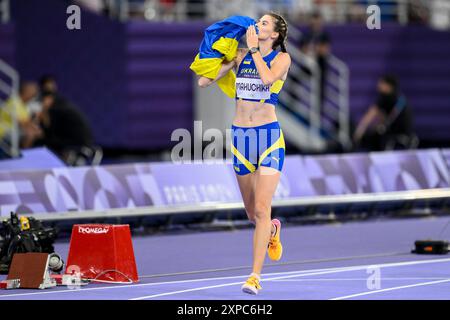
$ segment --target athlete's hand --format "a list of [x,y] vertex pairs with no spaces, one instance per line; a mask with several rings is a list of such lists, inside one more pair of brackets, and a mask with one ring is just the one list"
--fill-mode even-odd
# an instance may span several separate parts
[[247,30],[246,35],[247,46],[249,49],[253,47],[258,47],[259,42],[258,37],[257,33],[256,35],[256,30],[254,25],[250,25]]

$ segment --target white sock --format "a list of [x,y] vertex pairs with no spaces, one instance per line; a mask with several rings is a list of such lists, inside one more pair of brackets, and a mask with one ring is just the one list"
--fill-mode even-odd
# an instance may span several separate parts
[[255,276],[260,282],[261,278],[260,275],[259,275],[255,273],[251,273],[250,277],[251,276]]

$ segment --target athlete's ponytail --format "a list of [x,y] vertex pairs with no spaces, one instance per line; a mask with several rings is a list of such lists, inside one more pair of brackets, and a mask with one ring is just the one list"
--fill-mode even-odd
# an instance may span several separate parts
[[280,47],[282,52],[287,52],[286,47],[286,43],[288,30],[288,26],[286,20],[280,15],[276,13],[272,12],[271,12],[267,14],[273,18],[274,18],[275,25],[274,27],[274,31],[279,33],[279,34],[278,38],[274,41],[272,49],[276,49],[279,45]]

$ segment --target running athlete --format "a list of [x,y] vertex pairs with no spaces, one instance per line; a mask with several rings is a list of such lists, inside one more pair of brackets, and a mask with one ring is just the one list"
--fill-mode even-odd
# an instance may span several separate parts
[[291,58],[287,52],[285,44],[288,27],[284,18],[278,14],[268,13],[260,18],[257,23],[258,31],[257,35],[255,26],[250,26],[247,30],[246,35],[247,49],[239,49],[236,58],[229,62],[224,62],[216,78],[212,79],[200,76],[198,83],[200,87],[207,87],[222,77],[234,68],[236,72],[236,112],[232,127],[232,141],[233,165],[248,218],[255,226],[253,241],[253,270],[247,281],[243,284],[242,289],[245,293],[256,294],[261,290],[260,279],[266,251],[270,259],[276,261],[281,258],[283,249],[280,240],[281,222],[277,219],[271,220],[271,210],[272,198],[278,185],[285,155],[285,145],[282,131],[276,117],[275,108],[278,101],[278,96],[286,79],[291,62]]

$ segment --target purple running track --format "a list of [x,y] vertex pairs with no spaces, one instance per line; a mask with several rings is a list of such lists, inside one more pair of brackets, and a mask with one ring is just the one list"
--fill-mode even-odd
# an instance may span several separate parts
[[[0,290],[0,299],[24,300],[29,299],[70,299],[121,299],[200,299],[204,300],[217,299],[225,300],[242,299],[316,299],[450,299],[450,255],[415,255],[410,253],[415,240],[437,237],[450,217],[431,218],[385,219],[373,221],[309,226],[284,226],[282,230],[283,258],[278,262],[272,262],[267,258],[262,277],[262,289],[259,295],[253,296],[242,293],[239,288],[251,271],[252,247],[252,229],[184,234],[134,237],[133,242],[140,281],[136,284],[105,284],[93,283],[76,290],[61,286],[44,290]],[[68,242],[56,243],[56,251],[67,258]],[[441,236],[446,240],[450,234],[450,228]]]

